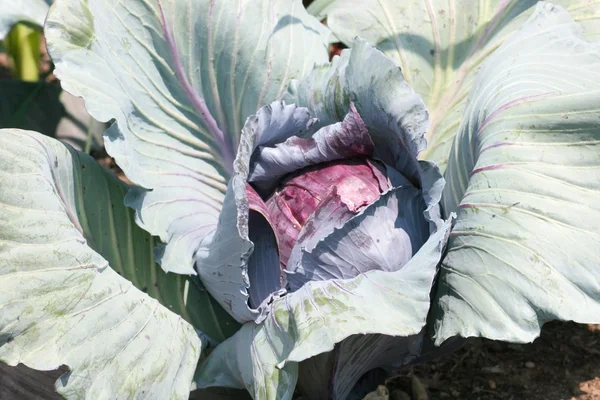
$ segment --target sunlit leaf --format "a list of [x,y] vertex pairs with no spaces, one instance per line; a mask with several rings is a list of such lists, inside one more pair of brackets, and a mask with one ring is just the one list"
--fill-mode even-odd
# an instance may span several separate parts
[[137,210],[137,223],[167,244],[158,251],[159,260],[164,270],[193,275],[193,256],[200,247],[210,244],[222,205],[243,123],[250,114],[282,94],[291,78],[301,76],[314,65],[327,61],[326,29],[306,13],[300,1],[224,1],[106,0],[56,0],[49,14],[45,30],[50,54],[56,64],[56,73],[64,89],[77,96],[82,96],[91,115],[101,121],[116,120],[105,136],[105,146],[131,181],[151,191],[136,189],[127,196],[127,204]]
[[[198,296],[188,296],[195,288],[186,290],[166,276],[159,277],[151,252],[152,238],[133,223],[132,212],[121,203],[127,186],[87,156],[66,147],[59,142],[34,132],[2,129],[0,136],[0,180],[2,187],[0,194],[0,314],[0,360],[11,365],[22,363],[34,369],[49,370],[66,364],[71,370],[56,382],[57,391],[66,397],[104,399],[140,397],[151,393],[154,398],[188,398],[191,380],[201,351],[201,343],[194,327],[170,309],[195,322],[198,311],[188,312],[186,302],[196,307]],[[163,302],[164,306],[118,274],[125,276]]]
[[445,211],[458,210],[457,222],[451,233],[448,254],[443,260],[436,300],[436,340],[437,344],[454,335],[475,336],[517,342],[531,341],[538,336],[543,323],[553,319],[572,320],[583,323],[600,323],[600,293],[598,251],[600,245],[600,46],[581,39],[581,29],[563,8],[540,2],[530,20],[501,46],[483,65],[473,85],[464,119],[451,154],[443,203]]

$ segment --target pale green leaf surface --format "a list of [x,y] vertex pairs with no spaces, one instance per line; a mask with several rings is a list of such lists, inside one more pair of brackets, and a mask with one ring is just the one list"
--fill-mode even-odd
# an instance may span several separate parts
[[127,186],[89,157],[66,147],[59,142],[34,132],[4,129],[0,133],[0,266],[0,360],[11,365],[22,363],[34,369],[49,370],[66,364],[71,370],[57,382],[57,391],[67,398],[119,399],[140,398],[187,398],[191,381],[200,353],[201,344],[195,329],[180,317],[135,287],[117,272],[127,277],[140,287],[147,283],[149,292],[169,308],[194,321],[197,311],[186,311],[186,304],[197,306],[194,296],[181,291],[183,277],[173,280],[154,265],[151,252],[152,238],[133,223],[132,212],[122,204]]
[[168,244],[159,251],[159,260],[164,270],[193,274],[193,256],[199,247],[208,245],[214,233],[244,120],[259,108],[280,96],[287,86],[288,81],[309,71],[314,64],[327,61],[327,30],[316,20],[307,14],[300,1],[256,0],[247,1],[167,0],[57,0],[50,11],[45,30],[50,54],[56,64],[56,73],[66,91],[84,98],[90,115],[104,122],[114,117],[117,121],[105,135],[106,148],[133,182],[152,191],[136,190],[127,195],[128,204],[137,210],[137,223]]
[[600,323],[600,265],[598,253],[600,241],[600,46],[583,40],[580,28],[562,7],[540,2],[530,20],[501,46],[483,65],[473,86],[465,116],[451,153],[443,204],[446,211],[458,210],[457,222],[451,233],[448,253],[442,263],[435,315],[436,344],[454,335],[479,336],[514,342],[528,342],[537,337],[544,322],[557,319],[588,323]]
[[[491,0],[487,1],[457,0],[442,1],[422,0],[397,1],[392,0],[339,0],[320,3],[317,12],[320,17],[327,16],[327,23],[332,32],[349,46],[358,34],[401,65],[405,79],[423,99],[429,110],[431,122],[426,137],[429,144],[421,157],[438,163],[443,172],[446,168],[452,142],[458,130],[467,102],[467,98],[482,62],[499,47],[506,38],[523,24],[532,13],[536,0]],[[600,3],[596,0],[558,0],[554,3],[565,6],[577,21],[583,23],[585,37],[597,41],[600,37]]]
[[418,252],[406,265],[396,272],[373,270],[348,280],[311,281],[297,291],[275,299],[267,317],[260,326],[250,321],[232,337],[218,346],[209,356],[200,370],[196,380],[198,387],[221,386],[246,387],[255,399],[290,399],[298,376],[297,363],[319,354],[333,350],[335,344],[353,335],[374,333],[392,336],[408,336],[417,334],[424,325],[429,307],[429,291],[451,227],[448,220],[429,239]]
[[23,22],[39,27],[43,26],[48,10],[52,0],[0,0],[0,39],[4,39],[10,30],[16,23]]

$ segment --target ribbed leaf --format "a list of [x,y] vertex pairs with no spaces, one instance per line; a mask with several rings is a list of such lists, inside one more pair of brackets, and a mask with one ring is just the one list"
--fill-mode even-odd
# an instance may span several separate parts
[[133,182],[153,191],[135,190],[128,195],[127,203],[138,211],[136,222],[168,244],[158,253],[164,270],[193,274],[193,256],[200,246],[209,244],[215,229],[244,120],[261,106],[280,96],[291,78],[300,76],[316,62],[327,60],[325,29],[304,10],[300,1],[254,0],[248,1],[82,0],[57,0],[49,14],[45,30],[50,53],[56,64],[56,73],[66,90],[85,99],[89,113],[102,122],[114,118],[118,121],[106,134],[106,148]]
[[471,92],[468,107],[451,155],[443,201],[446,212],[458,209],[458,220],[451,233],[448,254],[443,261],[436,301],[436,340],[437,344],[454,335],[475,336],[517,342],[531,341],[539,334],[542,323],[554,319],[572,320],[584,323],[600,323],[600,265],[598,253],[600,239],[600,46],[583,41],[580,28],[562,7],[540,2],[530,20],[501,46],[482,66]]
[[153,398],[187,398],[191,380],[199,356],[201,343],[194,328],[175,313],[179,314],[215,339],[222,340],[234,332],[235,325],[225,312],[187,277],[164,273],[154,262],[152,237],[134,224],[132,212],[122,202],[128,187],[89,157],[66,147],[57,141],[31,131],[1,130],[0,138],[0,179],[2,186],[0,201],[0,359],[11,365],[22,363],[36,369],[54,369],[63,364],[69,365],[71,372],[56,383],[59,392],[69,398],[111,399],[149,396]]
[[[319,1],[310,10],[321,18],[327,16],[327,24],[336,36],[350,46],[356,34],[361,36],[400,64],[406,80],[424,100],[429,110],[431,121],[427,134],[428,147],[420,156],[437,162],[443,172],[446,168],[453,139],[457,132],[465,110],[467,97],[473,86],[474,79],[483,62],[514,32],[525,22],[532,12],[537,0],[496,0],[484,1],[462,0],[437,1],[427,0],[338,0],[334,1]],[[596,40],[600,37],[598,26],[600,15],[600,3],[592,0],[558,0],[554,2],[565,6],[575,19],[583,23],[586,38]]]

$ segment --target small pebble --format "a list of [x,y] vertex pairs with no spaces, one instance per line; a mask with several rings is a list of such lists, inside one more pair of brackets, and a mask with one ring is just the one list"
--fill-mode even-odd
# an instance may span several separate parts
[[377,389],[374,391],[367,394],[363,399],[364,400],[389,400],[389,393],[387,389],[384,385],[379,385]]
[[493,390],[496,389],[497,386],[495,381],[493,380],[489,380],[488,383],[489,388]]
[[500,365],[497,365],[489,367],[484,367],[483,366],[482,371],[486,373],[499,374],[504,374],[505,372],[502,367],[498,366]]
[[525,364],[525,367],[529,369],[531,369],[535,368],[535,363],[531,361],[527,361]]

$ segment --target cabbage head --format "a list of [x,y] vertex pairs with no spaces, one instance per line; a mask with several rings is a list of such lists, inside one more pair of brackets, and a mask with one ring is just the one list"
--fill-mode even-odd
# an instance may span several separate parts
[[[244,389],[255,399],[359,399],[378,372],[422,362],[457,347],[464,337],[474,336],[514,342],[534,341],[544,323],[556,319],[600,324],[600,84],[599,5],[588,0],[545,2],[511,0],[430,2],[426,1],[316,0],[307,11],[299,0],[54,0],[45,19],[45,36],[63,89],[82,98],[91,117],[111,124],[103,136],[106,148],[133,184],[125,184],[87,155],[40,133],[15,129],[0,130],[0,361],[47,371],[66,364],[70,370],[55,383],[64,398],[115,399],[186,399],[192,390],[209,399],[227,395],[213,387]],[[6,31],[15,22],[40,23],[41,2],[35,14],[1,11],[9,3],[0,1],[0,28]],[[349,48],[329,61],[328,43],[341,39]]]

